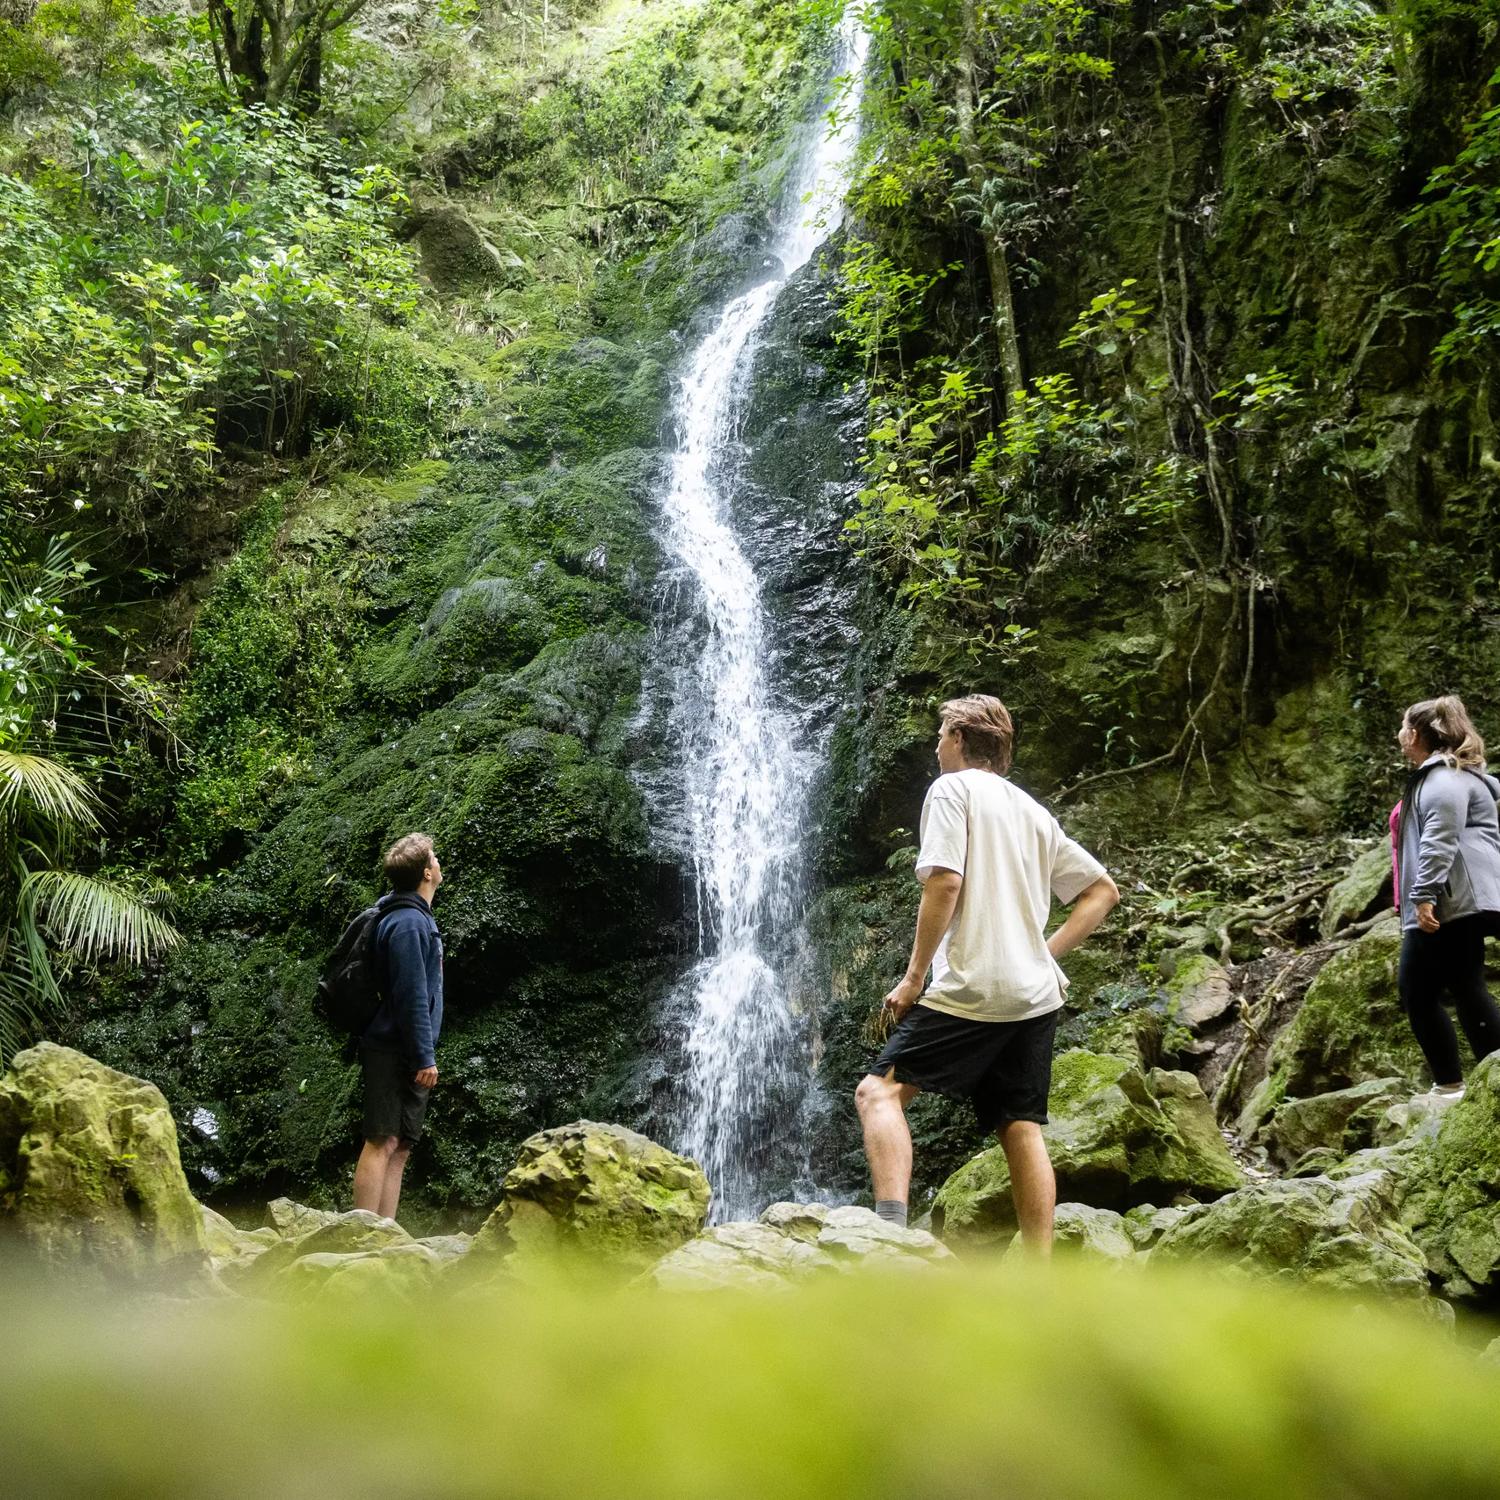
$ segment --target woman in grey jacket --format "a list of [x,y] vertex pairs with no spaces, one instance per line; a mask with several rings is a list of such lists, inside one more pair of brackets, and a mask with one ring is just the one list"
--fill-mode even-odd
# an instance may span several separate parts
[[1449,995],[1476,1059],[1500,1048],[1500,1009],[1486,987],[1484,972],[1484,935],[1500,922],[1500,819],[1497,815],[1500,782],[1485,772],[1484,746],[1460,698],[1449,696],[1417,703],[1406,711],[1398,740],[1413,769],[1395,823],[1397,894],[1403,930],[1398,980],[1403,1007],[1433,1074],[1436,1095],[1451,1099],[1464,1093],[1457,1038],[1443,1001]]

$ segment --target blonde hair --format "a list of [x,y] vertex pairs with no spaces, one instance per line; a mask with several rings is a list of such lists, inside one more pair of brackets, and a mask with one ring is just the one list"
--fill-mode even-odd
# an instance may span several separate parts
[[383,859],[384,874],[394,890],[401,892],[415,891],[421,883],[434,852],[434,842],[430,835],[423,833],[411,833],[397,840],[387,851]]
[[1460,698],[1452,694],[1414,704],[1406,710],[1404,718],[1431,753],[1439,753],[1451,768],[1462,770],[1483,770],[1486,762],[1485,745]]
[[1002,775],[1010,769],[1014,736],[1012,717],[1001,700],[989,695],[977,694],[946,701],[940,706],[940,720],[944,725],[961,734],[965,759]]

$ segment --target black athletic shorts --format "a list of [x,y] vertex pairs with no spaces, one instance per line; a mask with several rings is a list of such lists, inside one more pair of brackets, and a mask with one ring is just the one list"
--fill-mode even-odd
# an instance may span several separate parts
[[430,1090],[414,1083],[415,1070],[402,1053],[362,1044],[359,1049],[364,1085],[364,1109],[363,1132],[366,1140],[382,1140],[396,1136],[403,1146],[414,1145],[421,1137]]
[[974,1021],[935,1010],[918,1003],[903,1019],[868,1072],[884,1078],[893,1070],[896,1081],[950,1097],[971,1099],[982,1131],[987,1133],[1010,1121],[1023,1120],[1046,1124],[1054,1038],[1061,1009],[1013,1022]]

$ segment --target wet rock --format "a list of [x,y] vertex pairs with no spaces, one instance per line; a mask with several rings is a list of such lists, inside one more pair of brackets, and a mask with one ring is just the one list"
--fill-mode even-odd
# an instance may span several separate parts
[[652,1283],[672,1290],[704,1290],[728,1287],[749,1287],[776,1291],[813,1276],[838,1274],[869,1266],[905,1271],[926,1269],[930,1264],[952,1260],[952,1252],[926,1231],[890,1225],[866,1208],[786,1204],[771,1205],[756,1223],[732,1223],[713,1227],[661,1260],[647,1275]]
[[[1209,1103],[1193,1075],[1157,1069],[1144,1071],[1124,1058],[1076,1050],[1060,1054],[1055,1061],[1050,1124],[1043,1129],[1063,1200],[1119,1211],[1143,1203],[1167,1203],[1182,1192],[1211,1198],[1240,1186],[1244,1179],[1218,1131]],[[976,1157],[945,1183],[933,1205],[934,1230],[949,1243],[993,1243],[1008,1239],[1016,1227],[1009,1172],[1003,1150],[997,1146]]]
[[1372,1171],[1337,1182],[1327,1177],[1261,1182],[1191,1211],[1166,1230],[1150,1255],[1166,1263],[1209,1258],[1236,1268],[1337,1288],[1379,1292],[1419,1300],[1429,1296],[1427,1266],[1421,1250],[1397,1220],[1398,1185],[1389,1173]]
[[0,1083],[0,1229],[49,1270],[65,1273],[71,1285],[207,1280],[209,1262],[203,1219],[181,1169],[175,1125],[164,1097],[154,1085],[109,1068],[76,1051],[46,1042],[17,1054]]
[[711,1194],[709,1184],[697,1164],[622,1126],[581,1121],[535,1134],[523,1144],[516,1164],[504,1180],[501,1202],[478,1233],[468,1258],[478,1268],[504,1257],[509,1273],[523,1273],[531,1263],[539,1267],[562,1254],[584,1254],[624,1276],[640,1271],[695,1236],[704,1226]]
[[1484,1059],[1470,1075],[1464,1098],[1436,1115],[1428,1138],[1419,1138],[1410,1156],[1407,1174],[1410,1185],[1402,1216],[1449,1296],[1472,1297],[1500,1290],[1500,1055],[1499,1051]]
[[1384,842],[1360,856],[1328,894],[1320,917],[1319,932],[1324,941],[1332,939],[1343,929],[1366,918],[1391,902],[1392,865],[1389,847]]
[[1335,1092],[1372,1079],[1398,1078],[1412,1088],[1424,1077],[1425,1064],[1396,997],[1396,970],[1401,940],[1399,926],[1393,918],[1376,926],[1322,967],[1294,1017],[1272,1045],[1267,1060],[1267,1076],[1256,1088],[1240,1117],[1240,1134],[1251,1139],[1285,1100]]
[[1345,1089],[1301,1099],[1290,1099],[1278,1107],[1264,1131],[1266,1144],[1278,1161],[1287,1165],[1320,1148],[1331,1152],[1336,1160],[1373,1144],[1387,1113],[1408,1091],[1402,1078],[1390,1077],[1368,1080]]

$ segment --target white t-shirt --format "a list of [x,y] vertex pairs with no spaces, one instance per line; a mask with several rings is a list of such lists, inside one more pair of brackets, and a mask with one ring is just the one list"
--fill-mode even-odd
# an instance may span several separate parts
[[923,807],[916,873],[922,882],[938,867],[962,874],[963,883],[952,922],[933,960],[931,983],[918,1003],[936,1010],[974,1020],[1010,1022],[1060,1009],[1068,980],[1046,947],[1045,934],[1053,896],[1068,905],[1106,872],[1101,864],[1067,836],[1051,813],[1000,775],[978,768],[940,775],[929,790]]

